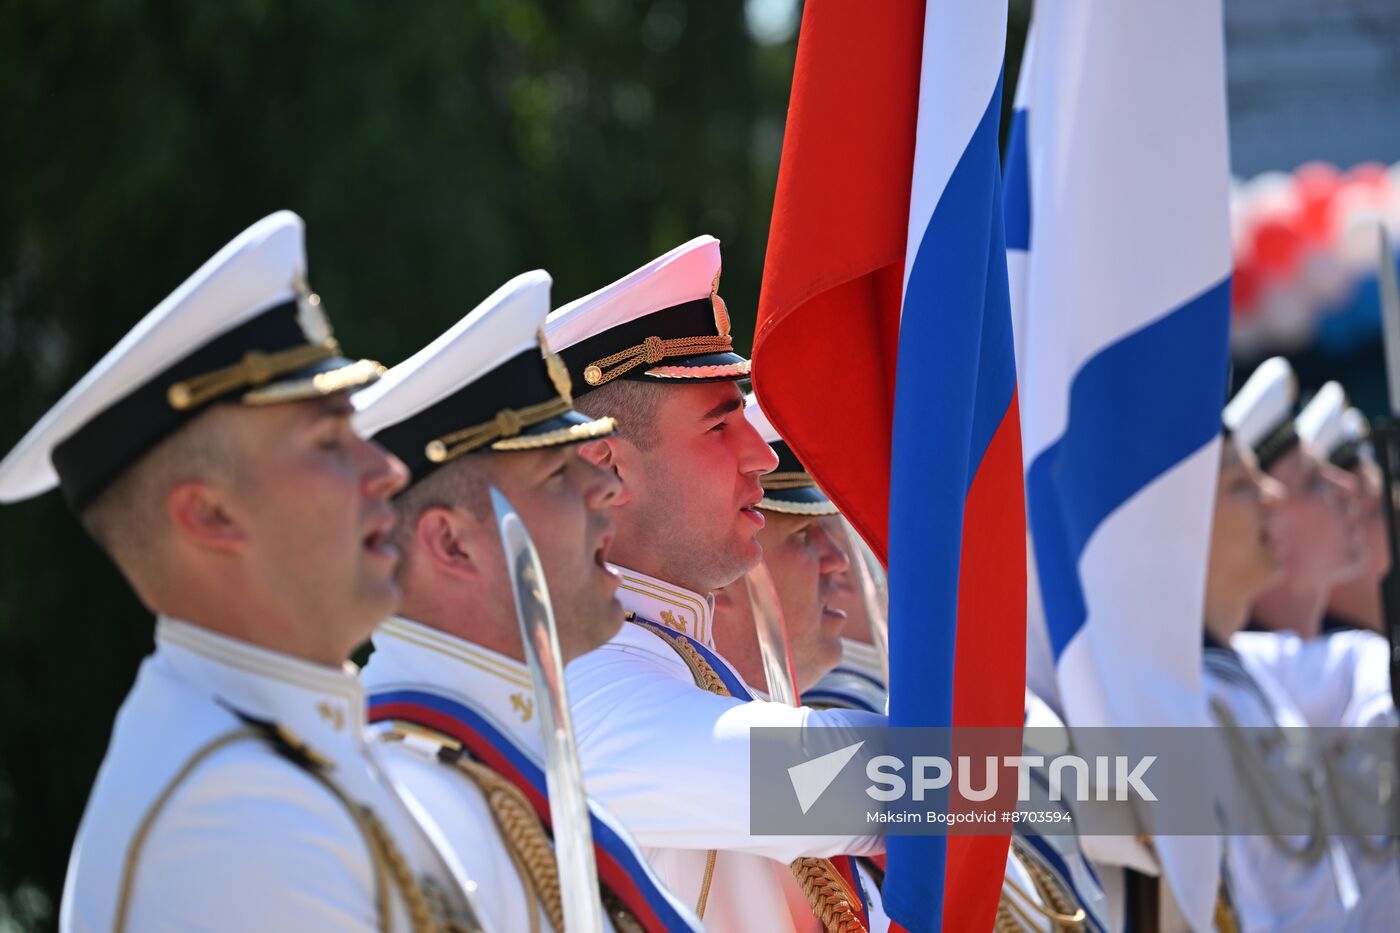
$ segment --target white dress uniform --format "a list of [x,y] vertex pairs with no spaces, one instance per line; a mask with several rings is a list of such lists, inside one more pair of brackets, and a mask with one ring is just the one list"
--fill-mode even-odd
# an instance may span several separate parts
[[884,713],[889,698],[884,682],[885,677],[878,650],[871,644],[842,637],[842,658],[839,664],[802,696],[804,704],[819,708],[833,707],[863,709],[871,712]]
[[[362,674],[367,690],[372,694],[427,688],[437,694],[467,702],[543,768],[543,752],[530,675],[525,663],[407,619],[394,619],[384,624],[374,638],[375,651]],[[383,754],[392,775],[412,792],[442,829],[448,843],[477,887],[474,897],[486,928],[504,930],[517,928],[533,913],[533,924],[543,931],[554,928],[537,900],[527,892],[480,787],[463,773],[436,760],[436,743],[394,740],[383,744]],[[390,725],[371,726],[371,736],[384,740],[392,734]],[[604,813],[599,814],[618,834],[625,834],[620,822]],[[678,915],[689,912],[678,900],[673,905]],[[658,879],[651,879],[656,890],[665,892]]]
[[[375,651],[364,673],[375,735],[392,769],[442,825],[453,854],[469,868],[487,924],[496,929],[553,929],[562,926],[564,897],[550,833],[549,786],[534,690],[527,665],[414,620],[388,621],[374,637]],[[571,381],[566,368],[542,340],[542,328],[550,308],[550,277],[539,269],[511,279],[429,345],[388,372],[376,386],[357,397],[356,427],[403,460],[416,484],[441,471],[466,469],[472,460],[573,444],[610,435],[616,428],[612,417],[593,419],[573,409]],[[590,822],[605,915],[619,927],[674,930],[699,929],[694,916],[664,890],[615,818],[590,805]],[[416,599],[435,584],[411,583],[405,600]],[[576,560],[592,562],[580,539]],[[504,577],[489,583],[506,589],[511,585]]]
[[1394,725],[1395,711],[1389,683],[1390,644],[1384,637],[1369,631],[1348,629],[1305,640],[1291,632],[1240,632],[1231,640],[1231,647],[1257,667],[1267,670],[1271,678],[1289,695],[1309,725],[1321,727]]
[[[422,887],[440,921],[461,921],[463,874],[448,862],[410,809],[414,802],[400,797],[363,737],[365,696],[352,668],[331,669],[248,644],[164,617],[157,624],[155,653],[142,664],[135,686],[118,713],[112,741],[84,815],[66,879],[60,924],[65,931],[156,930],[412,930],[404,888],[390,864],[394,857],[372,838],[386,831],[414,883]],[[247,719],[277,724],[314,764],[300,764]]]
[[[472,928],[465,880],[445,859],[378,765],[363,741],[364,697],[352,669],[328,668],[214,633],[196,624],[162,618],[157,625],[155,653],[145,661],[119,715],[71,856],[60,914],[62,930],[342,930]],[[18,501],[57,487],[80,516],[150,451],[214,405],[260,407],[315,399],[363,388],[384,371],[378,363],[344,357],[317,296],[309,291],[302,219],[285,210],[263,219],[232,240],[145,316],[45,415],[0,463],[0,501]]]
[[[1364,630],[1337,631],[1306,640],[1292,633],[1241,632],[1232,639],[1232,645],[1253,667],[1265,671],[1293,701],[1310,726],[1322,727],[1395,727],[1396,713],[1389,682],[1390,645],[1383,636]],[[1400,857],[1394,837],[1349,835],[1342,838],[1362,894],[1356,930],[1384,929],[1400,917]],[[1328,786],[1335,808],[1346,808],[1356,794],[1374,793],[1375,774],[1354,776],[1348,773],[1349,760],[1343,755],[1323,755],[1323,763],[1328,767]]]
[[[389,724],[371,725],[369,735],[394,779],[411,792],[441,829],[448,846],[476,886],[473,893],[484,927],[495,931],[527,926],[544,930],[554,929],[538,900],[529,894],[500,834],[493,812],[478,784],[463,773],[436,760],[437,744],[392,740]],[[394,619],[385,623],[373,636],[374,652],[361,674],[367,693],[430,686],[443,694],[471,696],[475,707],[489,713],[495,726],[517,738],[524,746],[537,749],[539,742],[529,670],[519,662],[406,619]]]
[[[688,905],[699,903],[709,850],[717,851],[703,919],[707,931],[814,931],[822,929],[789,869],[789,863],[802,856],[869,855],[883,850],[880,837],[758,836],[750,835],[749,734],[750,728],[818,726],[875,727],[886,725],[883,717],[847,710],[820,711],[714,695],[696,687],[691,670],[677,652],[653,632],[630,622],[608,644],[571,662],[566,674],[586,785],[629,828],[665,885]],[[713,647],[711,598],[620,567],[623,582],[618,595],[626,609]]]
[[[1321,849],[1306,858],[1295,854],[1306,847],[1310,840],[1293,835],[1276,840],[1270,836],[1233,834],[1226,837],[1226,862],[1229,892],[1244,933],[1287,930],[1304,931],[1361,930],[1356,903],[1356,879],[1350,859],[1340,841],[1324,837],[1315,843]],[[1308,721],[1289,695],[1251,655],[1210,643],[1204,650],[1204,683],[1213,715],[1226,728],[1306,727]],[[1282,759],[1285,750],[1255,751],[1266,773],[1295,774]],[[1301,781],[1278,778],[1279,794],[1301,795]],[[1224,813],[1227,830],[1233,815]]]

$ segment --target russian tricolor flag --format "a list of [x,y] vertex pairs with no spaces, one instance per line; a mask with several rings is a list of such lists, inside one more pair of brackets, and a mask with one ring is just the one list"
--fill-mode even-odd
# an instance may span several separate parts
[[[1007,230],[1025,440],[1027,500],[1041,595],[1032,613],[1030,679],[1073,727],[1209,726],[1202,685],[1202,611],[1227,364],[1230,245],[1223,28],[1220,0],[1123,0],[1113,3],[1038,4],[1020,82],[1007,157]],[[1210,928],[1222,849],[1216,837],[1157,837],[1156,859],[1183,914],[1195,929]],[[1086,853],[1112,864],[1135,864],[1141,857],[1130,837],[1083,839]]]
[[[1023,712],[1025,595],[1025,525],[1019,419],[1003,237],[998,128],[1007,11],[1004,4],[883,0],[878,3],[808,3],[805,8],[754,344],[754,381],[770,418],[809,469],[890,568],[891,721],[896,726],[1020,726]],[[1003,876],[1008,839],[1004,836],[890,837],[884,903],[890,916],[909,931],[991,929]]]

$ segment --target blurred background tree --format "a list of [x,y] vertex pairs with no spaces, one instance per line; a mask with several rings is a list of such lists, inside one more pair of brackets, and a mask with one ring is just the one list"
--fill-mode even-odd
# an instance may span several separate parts
[[[348,348],[393,364],[423,345],[513,274],[541,266],[553,273],[556,305],[598,287],[695,234],[714,233],[725,245],[724,291],[741,348],[749,344],[776,176],[800,10],[795,0],[423,0],[409,5],[359,0],[228,0],[215,4],[176,0],[5,0],[0,15],[0,381],[0,447],[7,448],[140,317],[239,230],[275,209],[292,208],[307,220],[311,276]],[[68,852],[118,706],[152,640],[151,618],[54,494],[0,511],[0,933],[53,925]],[[1016,3],[1011,44],[1019,50],[1027,3]]]

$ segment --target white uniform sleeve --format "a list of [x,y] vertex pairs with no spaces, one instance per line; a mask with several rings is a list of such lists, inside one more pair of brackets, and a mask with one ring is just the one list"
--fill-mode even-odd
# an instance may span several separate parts
[[210,757],[180,785],[156,817],[134,864],[126,929],[146,931],[300,931],[305,930],[374,931],[380,929],[372,864],[367,846],[344,806],[319,782],[255,746],[241,744]]
[[642,846],[746,851],[786,862],[802,856],[863,855],[884,851],[882,836],[755,836],[750,834],[750,729],[757,727],[881,727],[888,724],[884,716],[857,711],[796,708],[765,701],[746,702],[698,690],[682,660],[655,636],[645,632],[637,637],[654,641],[663,654],[621,638],[576,660],[568,667],[568,687],[587,791],[614,812]]
[[1284,633],[1243,632],[1235,635],[1230,644],[1254,666],[1262,667],[1293,700],[1304,715],[1309,725],[1321,727],[1358,725],[1359,710],[1385,706],[1389,690],[1389,646],[1387,640],[1375,633],[1357,630],[1330,634],[1306,640]]

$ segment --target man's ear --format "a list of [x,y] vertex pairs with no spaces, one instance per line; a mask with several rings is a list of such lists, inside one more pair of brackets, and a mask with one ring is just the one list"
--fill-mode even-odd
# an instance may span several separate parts
[[578,446],[578,455],[593,465],[603,468],[615,470],[615,452],[611,442],[613,438],[604,438],[599,440],[587,441]]
[[617,434],[608,437],[579,444],[578,455],[586,461],[598,467],[609,470],[621,481],[621,488],[611,502],[612,508],[629,503],[631,497],[623,468],[625,442]]
[[425,509],[418,517],[415,524],[415,549],[419,557],[430,563],[438,572],[464,579],[476,575],[479,571],[475,556],[476,545],[470,520],[451,508],[436,506]]
[[177,484],[168,491],[165,502],[167,516],[178,532],[197,547],[230,553],[246,547],[248,539],[246,531],[234,517],[214,486],[203,480],[191,480]]

